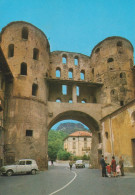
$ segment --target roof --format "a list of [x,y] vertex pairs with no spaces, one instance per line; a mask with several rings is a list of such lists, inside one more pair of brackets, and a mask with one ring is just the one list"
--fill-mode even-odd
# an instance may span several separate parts
[[69,137],[91,137],[92,135],[93,134],[87,131],[77,131],[69,135]]

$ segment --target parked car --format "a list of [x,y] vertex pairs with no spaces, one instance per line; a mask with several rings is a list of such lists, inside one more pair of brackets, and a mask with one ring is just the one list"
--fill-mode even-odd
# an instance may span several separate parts
[[75,167],[78,168],[85,168],[85,162],[84,164],[83,160],[77,160],[75,163]]
[[13,174],[30,173],[33,175],[35,175],[38,170],[39,170],[37,164],[35,160],[29,159],[22,159],[20,160],[13,165],[9,165],[3,166],[0,168],[0,171],[2,175],[12,176]]

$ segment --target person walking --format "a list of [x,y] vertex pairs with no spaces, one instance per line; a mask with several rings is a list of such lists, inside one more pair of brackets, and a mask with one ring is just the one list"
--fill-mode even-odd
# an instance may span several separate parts
[[72,161],[69,162],[70,170],[72,170],[72,165],[73,165]]
[[111,165],[114,178],[115,176],[116,178],[116,161],[114,155],[112,158]]
[[107,165],[104,159],[104,158],[103,154],[100,160],[100,162],[102,169],[102,177],[107,177],[106,171],[106,167]]
[[124,176],[124,159],[123,161],[122,156],[120,156],[119,164],[120,166],[121,176]]

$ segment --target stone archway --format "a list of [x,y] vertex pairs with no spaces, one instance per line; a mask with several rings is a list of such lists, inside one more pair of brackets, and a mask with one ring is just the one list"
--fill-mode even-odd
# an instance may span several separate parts
[[98,151],[99,141],[98,136],[100,129],[99,123],[94,118],[87,114],[83,112],[79,111],[72,111],[74,110],[70,111],[63,112],[59,114],[52,119],[48,125],[48,130],[55,124],[60,121],[68,119],[76,120],[81,122],[87,126],[92,132],[92,144],[90,156],[90,162],[92,166],[92,168],[98,168],[99,166]]

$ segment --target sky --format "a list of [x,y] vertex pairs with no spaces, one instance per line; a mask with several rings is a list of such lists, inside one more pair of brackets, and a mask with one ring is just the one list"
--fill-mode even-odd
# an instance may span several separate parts
[[45,33],[48,39],[50,46],[51,51],[56,51],[56,50],[73,52],[80,53],[90,56],[92,49],[101,41],[108,37],[113,36],[120,36],[125,38],[129,40],[135,49],[135,0],[0,0],[0,31],[9,23],[15,21],[25,21],[31,23],[37,27]]
[[61,50],[59,51],[67,51],[81,53],[89,56],[92,50],[99,42],[108,37],[113,36],[121,36],[129,40],[135,48],[135,0],[0,0],[0,31],[4,27],[9,23],[15,21],[25,21],[31,23],[43,31],[46,35],[49,40],[51,51]]

